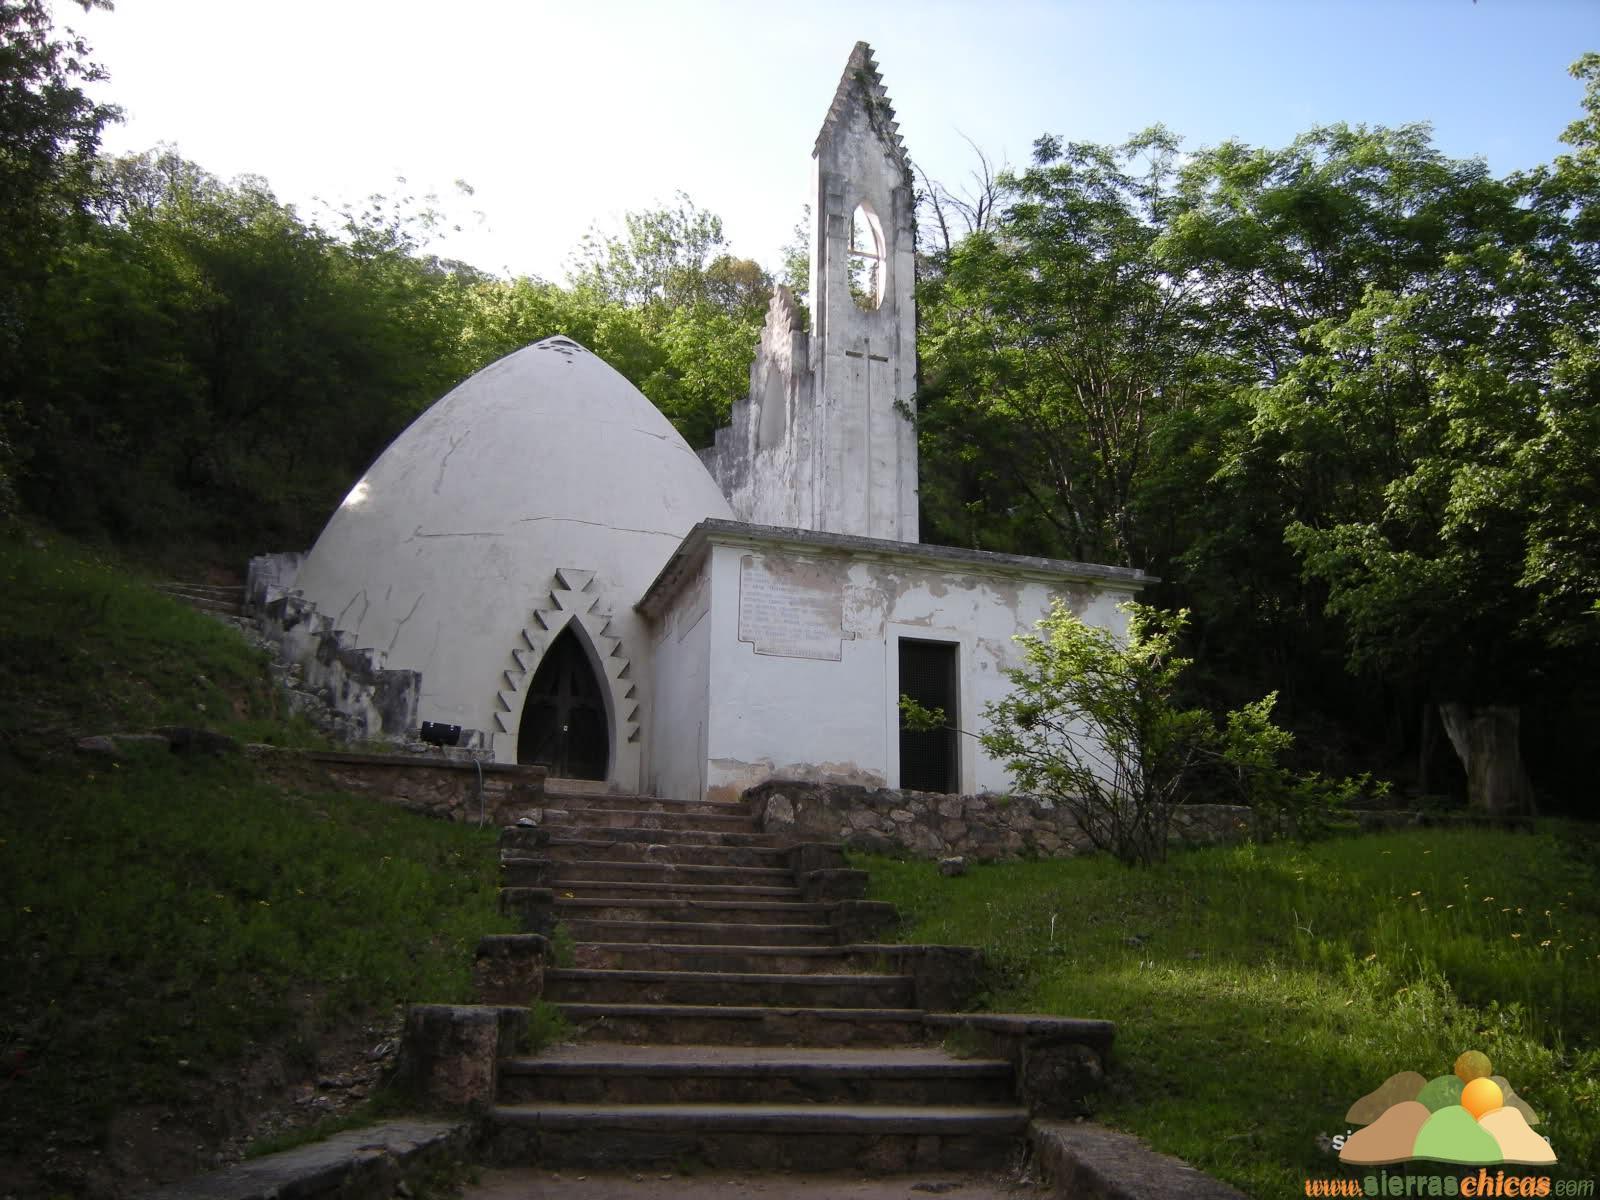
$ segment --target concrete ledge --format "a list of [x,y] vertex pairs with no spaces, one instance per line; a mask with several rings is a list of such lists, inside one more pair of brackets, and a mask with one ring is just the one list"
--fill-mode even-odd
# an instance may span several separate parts
[[470,1149],[473,1127],[467,1123],[419,1119],[401,1119],[366,1128],[343,1132],[321,1141],[253,1160],[146,1193],[147,1200],[278,1200],[327,1197],[343,1200],[387,1200],[407,1177]]
[[492,1103],[498,1087],[498,1062],[517,1053],[528,1029],[528,1009],[520,1006],[487,1004],[482,1005],[414,1004],[408,1007],[395,1076],[395,1085],[421,1109],[433,1111],[459,1110]]
[[866,965],[879,963],[885,973],[912,976],[915,1006],[935,1013],[961,1009],[973,1002],[983,987],[988,972],[982,952],[973,947],[924,944],[889,944],[853,943],[839,947]]
[[541,997],[546,961],[549,957],[549,943],[544,936],[534,933],[487,936],[480,938],[476,949],[473,969],[474,993],[479,1004],[502,1006],[526,1006]]
[[520,932],[545,935],[552,933],[557,922],[554,907],[554,889],[546,887],[501,887],[498,896],[499,910],[501,914],[518,922]]
[[1059,1200],[1246,1200],[1243,1194],[1176,1158],[1152,1150],[1136,1137],[1087,1123],[1034,1120],[1029,1126],[1028,1138]]
[[1115,1031],[1113,1022],[1020,1014],[956,1013],[928,1013],[923,1020],[933,1033],[963,1031],[973,1035],[984,1053],[1012,1063],[1018,1098],[1034,1115],[1044,1117],[1083,1116],[1091,1112],[1090,1097],[1103,1087]]
[[870,941],[899,924],[899,913],[893,905],[880,901],[847,899],[833,902],[826,906],[827,923],[837,931],[839,941],[846,944]]
[[1108,1054],[1115,1034],[1115,1023],[1107,1020],[1047,1016],[1033,1014],[977,1013],[929,1013],[926,1019],[929,1025],[936,1028],[964,1027],[1010,1037],[1081,1041]]

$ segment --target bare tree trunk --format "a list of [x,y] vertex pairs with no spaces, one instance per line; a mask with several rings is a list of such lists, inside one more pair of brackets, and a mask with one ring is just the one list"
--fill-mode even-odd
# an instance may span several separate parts
[[1455,702],[1440,702],[1439,711],[1444,730],[1468,774],[1468,801],[1474,809],[1494,815],[1519,815],[1533,812],[1533,791],[1521,758],[1519,741],[1520,709],[1514,706],[1486,706],[1474,708]]

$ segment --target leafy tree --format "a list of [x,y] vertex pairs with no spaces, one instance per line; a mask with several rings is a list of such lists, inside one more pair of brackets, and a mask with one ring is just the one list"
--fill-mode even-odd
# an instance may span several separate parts
[[[1595,286],[1562,205],[1531,203],[1529,179],[1494,180],[1480,162],[1449,162],[1431,148],[1424,130],[1372,131],[1338,127],[1309,134],[1278,155],[1231,148],[1193,164],[1169,249],[1207,278],[1238,339],[1229,349],[1260,381],[1232,398],[1237,417],[1217,422],[1212,494],[1223,502],[1191,509],[1215,517],[1212,549],[1229,511],[1261,514],[1285,534],[1275,594],[1296,597],[1285,577],[1298,568],[1310,590],[1277,612],[1296,614],[1301,645],[1347,646],[1350,668],[1439,713],[1463,764],[1474,804],[1499,811],[1524,809],[1532,797],[1515,734],[1522,702],[1567,685],[1547,648],[1583,637],[1581,572],[1563,597],[1534,578],[1571,556],[1545,552],[1578,530],[1592,478],[1559,466],[1588,460],[1559,450],[1584,434],[1585,346],[1593,343]],[[1222,593],[1238,587],[1228,559],[1207,565],[1191,552],[1190,563]],[[1271,542],[1222,547],[1229,557],[1272,561]]]
[[1129,865],[1164,860],[1172,821],[1181,805],[1225,786],[1236,800],[1256,807],[1269,824],[1286,817],[1300,833],[1308,833],[1330,812],[1362,793],[1367,779],[1334,781],[1289,773],[1279,761],[1293,739],[1271,722],[1274,694],[1225,714],[1220,724],[1206,709],[1181,705],[1179,680],[1192,661],[1177,654],[1176,639],[1187,617],[1131,603],[1126,641],[1105,628],[1089,625],[1058,603],[1035,636],[1021,637],[1026,666],[1007,672],[1015,688],[1007,697],[986,707],[982,746],[1009,769],[1019,791],[1048,799],[1071,814],[1093,844]]
[[1296,523],[1287,531],[1309,574],[1328,581],[1329,611],[1345,619],[1353,668],[1416,683],[1438,705],[1446,732],[1466,768],[1471,801],[1489,812],[1523,812],[1532,807],[1532,789],[1519,751],[1520,706],[1546,690],[1570,691],[1573,675],[1593,666],[1600,630],[1591,610],[1600,591],[1594,506],[1600,499],[1600,469],[1596,468],[1595,349],[1570,323],[1575,312],[1600,313],[1600,292],[1554,294],[1535,250],[1511,254],[1493,242],[1452,262],[1451,278],[1408,297],[1374,291],[1346,322],[1326,331],[1300,370],[1319,374],[1333,394],[1333,414],[1381,410],[1400,444],[1400,465],[1377,476],[1381,491],[1364,511],[1322,524]]
[[[699,209],[680,192],[675,207],[625,215],[623,234],[606,238],[592,232],[584,242],[574,274],[573,300],[601,317],[592,324],[592,338],[572,335],[608,359],[657,404],[692,445],[710,444],[716,428],[728,422],[732,401],[747,391],[749,366],[772,293],[773,280],[757,263],[716,252],[725,245],[720,218]],[[614,333],[626,328],[632,344],[618,357]]]
[[1075,559],[1147,565],[1153,546],[1137,515],[1139,483],[1150,462],[1153,432],[1165,413],[1184,406],[1207,375],[1205,328],[1186,280],[1170,275],[1154,255],[1176,170],[1177,140],[1157,128],[1116,149],[1040,138],[1029,171],[1000,179],[1005,201],[988,228],[975,228],[949,254],[942,275],[923,290],[923,387],[919,395],[931,526],[952,539],[998,549],[1048,550]]
[[781,268],[779,281],[790,289],[803,316],[805,324],[809,327],[809,299],[812,241],[814,234],[812,208],[808,202],[803,209],[801,217],[792,231],[790,239],[781,249]]
[[[14,507],[15,452],[10,431],[23,417],[21,386],[27,375],[24,347],[39,300],[39,291],[48,279],[50,258],[84,207],[87,176],[103,127],[118,116],[116,108],[93,101],[81,86],[105,77],[90,60],[88,43],[70,30],[56,31],[45,0],[0,0],[0,211],[5,217],[0,223],[0,520],[10,516]],[[83,8],[110,7],[107,0],[79,0]]]
[[757,265],[716,252],[726,244],[721,218],[698,208],[684,193],[678,192],[675,206],[624,214],[622,234],[604,236],[594,229],[585,237],[576,258],[571,280],[578,290],[591,290],[604,300],[632,308],[660,304],[671,307],[713,302],[730,313],[748,311],[754,294],[759,296],[758,307],[764,309],[772,282]]
[[60,249],[31,327],[23,493],[30,507],[73,529],[110,531],[120,539],[199,538],[233,545],[308,541],[325,513],[389,438],[469,369],[459,348],[474,276],[462,279],[436,260],[419,258],[388,229],[342,239],[304,222],[255,178],[224,183],[169,150],[104,164],[96,208],[101,218]]

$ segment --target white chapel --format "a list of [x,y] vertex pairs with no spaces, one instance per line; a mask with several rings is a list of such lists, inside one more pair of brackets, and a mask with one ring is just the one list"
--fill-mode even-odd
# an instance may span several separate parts
[[971,738],[901,729],[899,696],[946,709],[956,726],[977,729],[984,705],[1009,691],[1004,671],[1022,661],[1015,635],[1030,632],[1058,598],[1089,622],[1121,629],[1119,606],[1149,580],[1136,570],[927,545],[919,542],[913,193],[909,164],[871,48],[856,44],[815,141],[809,330],[786,288],[773,296],[744,397],[713,446],[697,454],[644,395],[606,363],[567,337],[551,337],[488,365],[421,414],[357,481],[308,554],[266,556],[252,562],[250,595],[279,646],[371,737],[411,737],[423,726],[494,761],[544,764],[552,774],[680,799],[729,799],[771,777],[967,793],[1008,789],[1006,774]]

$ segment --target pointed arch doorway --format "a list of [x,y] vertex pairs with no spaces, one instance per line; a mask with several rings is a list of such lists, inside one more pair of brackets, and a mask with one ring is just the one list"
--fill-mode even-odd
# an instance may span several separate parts
[[528,690],[518,731],[518,763],[545,766],[552,776],[563,778],[605,780],[610,756],[609,722],[604,691],[584,647],[569,624],[550,644]]

